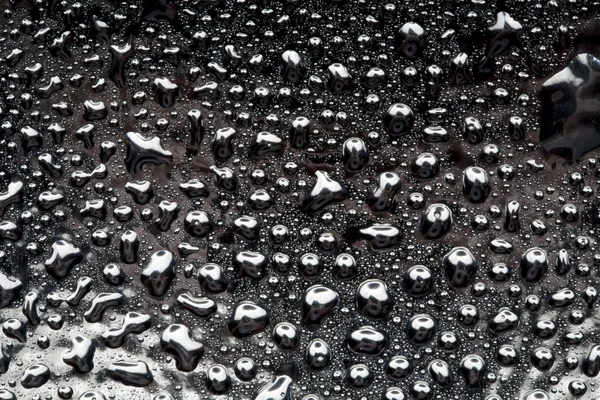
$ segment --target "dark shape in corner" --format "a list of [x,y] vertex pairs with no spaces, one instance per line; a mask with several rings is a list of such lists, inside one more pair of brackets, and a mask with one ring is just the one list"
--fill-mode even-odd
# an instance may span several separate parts
[[597,96],[597,88],[600,83],[600,61],[592,55],[587,53],[578,55],[562,70],[555,74],[543,84],[539,95],[542,107],[540,141],[544,149],[551,153],[559,155],[568,160],[578,160],[586,153],[600,146],[600,100]]

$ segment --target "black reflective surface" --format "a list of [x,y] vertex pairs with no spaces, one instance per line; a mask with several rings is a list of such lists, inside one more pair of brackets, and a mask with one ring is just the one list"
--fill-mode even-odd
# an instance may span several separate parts
[[529,2],[469,0],[420,2],[215,0],[106,1],[4,0],[0,22],[0,399],[189,399],[312,400],[338,399],[431,400],[440,398],[500,400],[597,399],[600,374],[598,204],[600,129],[600,44],[599,3],[587,0]]

